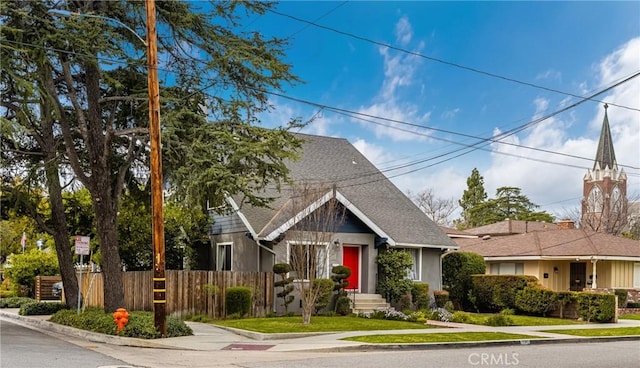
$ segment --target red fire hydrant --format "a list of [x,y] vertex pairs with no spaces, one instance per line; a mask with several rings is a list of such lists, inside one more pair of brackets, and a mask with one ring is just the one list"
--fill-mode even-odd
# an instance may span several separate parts
[[128,322],[129,316],[129,314],[126,309],[122,308],[118,308],[112,315],[117,326],[117,332],[120,333],[124,328]]

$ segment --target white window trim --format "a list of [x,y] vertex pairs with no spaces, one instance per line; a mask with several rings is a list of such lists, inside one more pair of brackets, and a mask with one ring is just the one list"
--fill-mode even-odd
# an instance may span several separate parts
[[398,250],[402,250],[406,251],[411,250],[415,250],[417,253],[417,264],[415,265],[416,273],[417,278],[410,279],[413,281],[422,281],[422,248],[404,247],[399,247]]
[[[330,254],[330,242],[320,242],[316,245],[324,245],[325,249],[325,267],[324,271],[328,279],[330,276],[329,262]],[[290,264],[290,258],[291,250],[290,252],[291,245],[307,245],[313,242],[309,242],[297,241],[292,240],[290,241],[286,241],[286,262]],[[308,282],[308,279],[304,278],[305,279],[295,279],[294,281],[298,282],[303,281]],[[287,273],[287,278],[289,275]],[[314,277],[317,278],[319,277]]]
[[216,249],[215,247],[216,257],[216,271],[223,271],[220,269],[219,248],[221,246],[229,246],[230,252],[230,267],[229,271],[233,271],[233,242],[219,242],[221,243],[216,243]]

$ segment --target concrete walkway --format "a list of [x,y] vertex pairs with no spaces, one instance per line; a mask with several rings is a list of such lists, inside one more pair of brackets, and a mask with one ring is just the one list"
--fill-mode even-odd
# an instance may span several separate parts
[[[41,330],[54,332],[85,339],[89,341],[124,346],[200,351],[235,350],[304,351],[361,351],[395,349],[401,347],[405,349],[434,349],[496,345],[564,343],[621,340],[640,340],[640,335],[620,337],[579,337],[540,331],[544,330],[600,328],[640,327],[640,320],[621,320],[617,323],[547,326],[519,326],[497,327],[430,321],[428,323],[442,327],[419,330],[358,331],[334,333],[280,334],[265,334],[219,327],[209,324],[193,322],[185,322],[193,329],[194,335],[189,336],[150,340],[115,336],[100,334],[60,325],[47,321],[50,316],[20,316],[17,309],[0,309],[0,318]],[[384,334],[448,333],[471,332],[502,332],[535,336],[540,338],[523,340],[491,341],[449,343],[395,344],[371,344],[340,340],[347,337]]]

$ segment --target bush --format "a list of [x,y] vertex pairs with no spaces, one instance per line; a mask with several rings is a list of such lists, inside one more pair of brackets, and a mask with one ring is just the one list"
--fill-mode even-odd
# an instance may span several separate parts
[[251,304],[251,291],[249,287],[240,287],[231,287],[226,290],[226,297],[225,302],[226,314],[229,318],[229,316],[237,313],[240,317],[244,317],[246,315],[250,312]]
[[457,309],[468,309],[473,306],[468,299],[468,293],[472,288],[471,274],[484,274],[486,269],[484,259],[481,255],[471,252],[453,252],[443,256],[442,271],[443,289],[447,290],[450,294],[450,298]]
[[19,293],[20,286],[26,288],[29,295],[33,294],[33,288],[36,276],[51,276],[59,274],[58,262],[56,254],[52,252],[44,252],[36,249],[32,249],[23,254],[13,254],[10,259],[10,266],[4,269],[5,275],[12,283],[14,290]]
[[314,305],[316,314],[321,310],[326,308],[329,305],[335,284],[333,280],[329,279],[319,278],[313,279],[313,290],[316,292],[317,298]]
[[476,305],[478,309],[482,311],[497,312],[505,308],[516,308],[515,298],[519,290],[523,290],[528,285],[537,283],[538,279],[534,276],[520,275],[472,275],[472,292],[476,299]]
[[618,307],[621,308],[625,308],[627,303],[628,295],[628,293],[626,289],[615,289],[614,292],[618,299]]
[[515,305],[517,309],[526,313],[530,314],[546,316],[546,313],[556,308],[559,303],[559,295],[555,292],[544,288],[538,285],[527,285],[524,289],[517,292],[515,301]]
[[431,319],[434,320],[445,322],[450,322],[453,316],[453,314],[447,310],[443,308],[437,308],[431,311]]
[[578,315],[584,320],[588,322],[594,321],[597,322],[607,322],[612,321],[615,317],[616,310],[615,307],[615,300],[616,296],[612,294],[605,294],[586,292],[577,293],[576,299],[578,306]]
[[430,304],[429,285],[426,283],[415,283],[412,285],[411,294],[412,298],[415,309],[419,310],[424,309],[428,309]]
[[450,301],[449,298],[449,292],[445,290],[436,290],[433,292],[434,298],[434,300],[437,307],[445,307],[446,303]]
[[22,304],[19,311],[19,315],[50,315],[54,314],[59,311],[68,308],[66,304],[58,302],[34,302],[30,303]]
[[377,255],[376,259],[379,275],[377,287],[377,292],[385,297],[388,301],[395,302],[399,300],[405,294],[410,293],[413,281],[407,278],[408,273],[412,266],[413,260],[410,254],[404,251],[392,250],[388,250]]
[[24,304],[37,302],[35,299],[26,297],[11,297],[7,298],[0,298],[0,308],[19,308]]
[[[52,322],[94,332],[112,335],[117,335],[116,326],[111,313],[105,313],[102,309],[96,308],[88,308],[79,315],[76,310],[62,310],[53,315],[50,320]],[[129,321],[120,335],[121,336],[149,339],[160,338],[160,333],[155,330],[153,313],[144,311],[135,311],[130,313]],[[169,316],[167,319],[167,337],[176,337],[193,335],[192,329],[186,325],[183,321],[175,317]]]
[[349,315],[351,312],[351,299],[347,296],[340,296],[336,301],[336,306],[335,310],[338,315],[344,316]]
[[640,308],[640,302],[628,302],[626,306],[626,308]]
[[451,320],[452,322],[461,323],[469,323],[471,320],[469,313],[461,311],[457,311],[453,313]]
[[275,295],[279,298],[281,298],[283,303],[285,314],[288,312],[288,307],[290,303],[294,301],[294,296],[289,294],[295,289],[292,284],[294,279],[293,277],[287,277],[287,273],[291,272],[291,266],[287,263],[278,263],[273,265],[273,272],[280,276],[280,280],[274,283],[274,287],[279,288],[283,288]]
[[502,326],[509,326],[513,325],[513,320],[509,317],[505,315],[501,314],[497,314],[487,318],[487,319],[484,324],[490,326],[495,326],[493,327]]

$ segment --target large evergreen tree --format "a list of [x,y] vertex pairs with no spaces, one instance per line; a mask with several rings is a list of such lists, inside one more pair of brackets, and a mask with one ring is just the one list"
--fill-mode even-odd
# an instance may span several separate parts
[[[47,191],[52,220],[46,231],[53,234],[68,300],[74,303],[76,285],[62,193],[67,181],[77,181],[90,192],[105,279],[105,310],[112,311],[123,305],[122,269],[117,232],[118,213],[122,195],[129,186],[136,186],[145,181],[148,156],[148,126],[145,46],[132,31],[145,34],[145,9],[139,1],[115,1],[85,0],[62,2],[50,0],[16,0],[0,2],[1,32],[0,57],[3,62],[0,78],[3,152],[3,161],[26,177],[37,177]],[[269,201],[254,194],[267,185],[277,185],[288,176],[283,159],[292,158],[299,144],[285,129],[267,130],[256,126],[258,114],[269,110],[267,90],[280,90],[283,83],[294,83],[298,80],[282,60],[285,41],[278,39],[267,39],[240,24],[239,15],[261,15],[274,4],[265,2],[216,2],[205,6],[200,2],[162,1],[157,4],[158,47],[162,80],[168,81],[161,89],[164,169],[172,191],[178,197],[192,203],[208,201],[213,206],[222,205],[224,195],[242,193],[252,204],[265,204]]]
[[456,226],[460,229],[472,228],[478,226],[482,221],[481,214],[473,213],[471,209],[485,202],[487,198],[487,194],[484,185],[484,179],[480,174],[477,168],[473,168],[471,175],[467,179],[467,188],[463,193],[462,197],[458,202],[462,210],[462,218],[456,221]]
[[506,219],[526,221],[535,221],[554,222],[554,217],[543,211],[534,211],[534,209],[540,207],[536,204],[531,202],[527,196],[521,193],[521,189],[516,187],[501,187],[496,190],[496,198],[490,199],[471,208],[470,213],[475,220],[478,226],[486,225],[496,223]]

